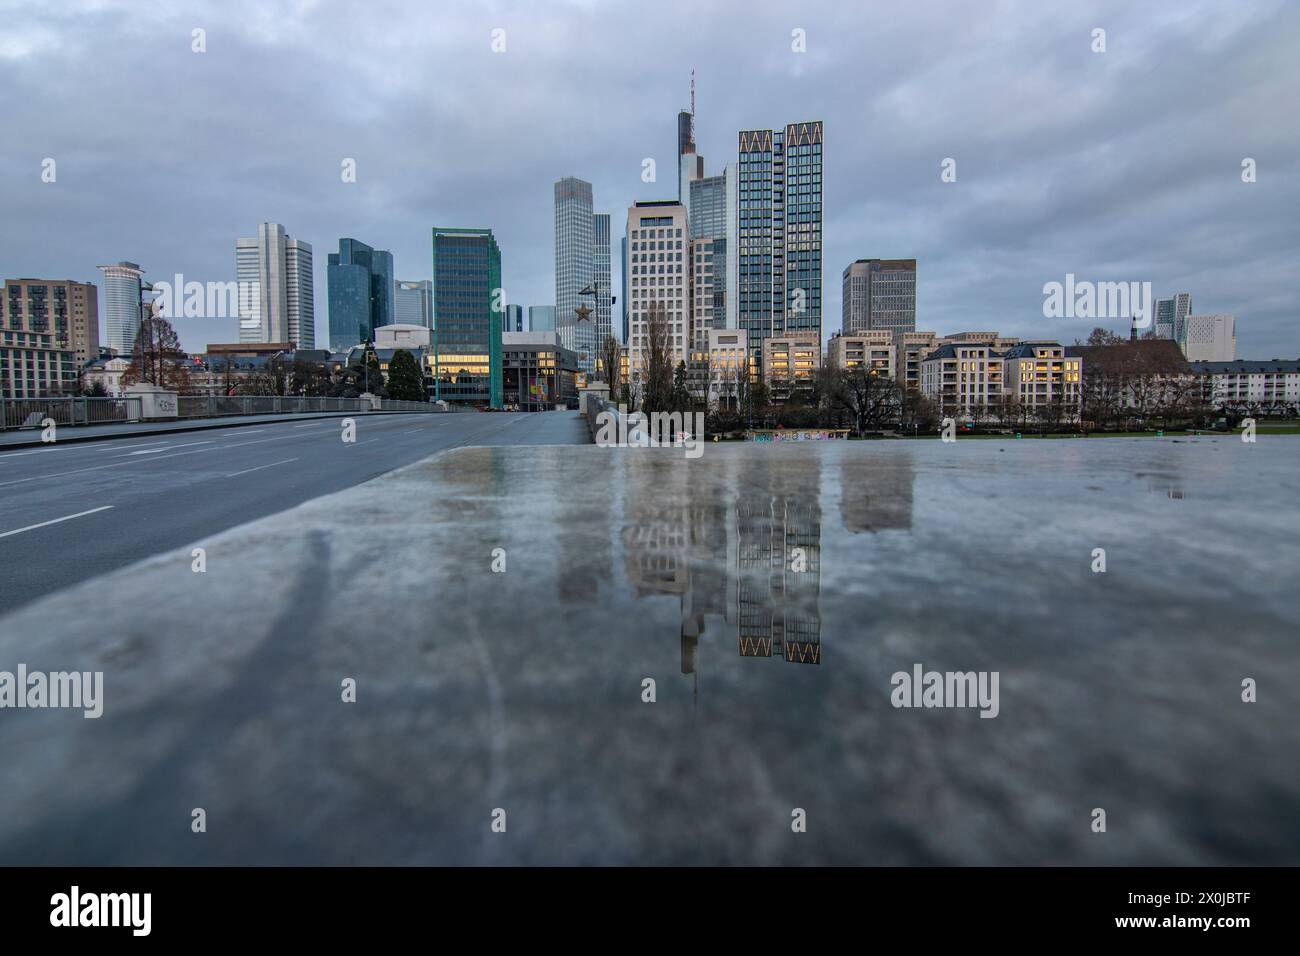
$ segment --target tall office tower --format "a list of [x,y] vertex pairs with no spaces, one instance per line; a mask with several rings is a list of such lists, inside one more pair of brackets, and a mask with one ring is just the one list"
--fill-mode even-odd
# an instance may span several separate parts
[[491,229],[434,228],[432,232],[435,399],[500,408],[502,401],[502,330],[505,305],[497,300],[501,286],[501,253]]
[[648,334],[651,315],[663,314],[668,327],[668,341],[673,366],[687,359],[689,352],[691,283],[686,268],[689,256],[689,231],[684,204],[675,201],[639,201],[629,207],[627,222],[629,249],[624,268],[629,272],[629,376],[633,385],[644,383],[647,361]]
[[749,341],[751,377],[759,376],[762,338],[800,331],[813,331],[821,336],[822,302],[822,211],[823,125],[820,120],[787,125],[784,130],[740,131],[738,169],[738,261],[737,314],[739,327],[746,330]]
[[506,311],[505,322],[503,328],[503,332],[523,332],[523,310],[522,306],[515,304],[507,304]]
[[329,348],[339,353],[366,341],[373,341],[375,328],[392,324],[395,319],[393,260],[390,252],[375,249],[355,239],[343,238],[339,240],[339,252],[328,254],[327,275],[329,306]]
[[594,238],[593,255],[593,280],[596,292],[595,337],[595,352],[600,353],[606,338],[613,334],[612,325],[611,228],[609,214],[599,213],[594,215],[593,234]]
[[541,306],[530,306],[528,312],[528,332],[556,332],[556,306],[543,305]]
[[1209,314],[1205,315],[1186,315],[1180,323],[1182,335],[1178,343],[1188,361],[1232,362],[1236,360],[1235,320],[1232,314]]
[[143,269],[135,262],[121,261],[112,265],[102,265],[98,267],[104,273],[105,321],[107,346],[122,356],[130,355],[134,348],[135,339],[142,317],[142,295],[148,283],[142,282]]
[[99,357],[98,289],[94,284],[73,281],[23,278],[5,281],[5,299],[12,305],[18,304],[18,310],[11,309],[9,315],[14,324],[4,323],[6,329],[19,328],[18,322],[22,317],[22,303],[26,303],[27,330],[31,332],[51,335],[54,348],[74,352],[77,370]]
[[310,243],[292,239],[279,223],[261,223],[257,237],[238,238],[235,245],[237,280],[240,286],[240,343],[288,343],[297,348],[313,349],[315,342],[313,264],[312,249]]
[[394,303],[394,313],[397,324],[419,325],[431,329],[433,325],[432,300],[432,282],[428,280],[405,281],[397,280],[396,285]]
[[629,298],[628,293],[629,285],[626,264],[628,260],[628,241],[626,233],[621,240],[621,254],[620,258],[621,268],[622,304],[621,313],[622,319],[621,330],[622,334],[621,341],[625,346],[628,340]]
[[879,259],[858,259],[843,271],[842,330],[847,336],[870,330],[887,330],[896,338],[915,329],[916,259],[883,260]]
[[713,277],[711,284],[711,328],[735,328],[735,266],[736,208],[735,165],[727,165],[722,175],[700,178],[690,183],[691,202],[687,209],[692,241],[708,240]]
[[1190,293],[1177,293],[1172,297],[1156,300],[1154,308],[1154,330],[1157,337],[1173,339],[1181,343],[1185,337],[1184,326],[1185,320],[1192,310],[1192,302]]
[[578,354],[580,369],[591,375],[594,369],[596,347],[594,321],[586,322],[579,326],[577,310],[580,306],[595,309],[595,302],[586,302],[580,292],[592,283],[594,267],[594,216],[591,184],[575,177],[565,177],[554,184],[555,210],[556,318],[560,344]]

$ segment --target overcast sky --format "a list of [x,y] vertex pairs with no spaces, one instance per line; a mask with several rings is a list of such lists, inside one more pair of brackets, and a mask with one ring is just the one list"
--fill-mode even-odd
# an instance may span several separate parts
[[[1235,313],[1240,358],[1300,357],[1300,120],[1300,4],[1283,0],[1132,2],[736,2],[364,2],[0,0],[0,81],[5,119],[0,151],[0,277],[70,278],[102,284],[96,265],[127,258],[143,265],[149,279],[233,280],[235,239],[272,220],[314,245],[318,342],[327,340],[326,256],[344,235],[393,251],[398,279],[429,278],[431,226],[491,227],[501,244],[507,300],[525,305],[554,303],[553,182],[570,174],[593,182],[597,210],[613,215],[614,260],[631,200],[675,198],[675,115],[689,104],[689,71],[697,75],[697,141],[710,175],[736,159],[737,131],[814,118],[825,121],[824,334],[840,329],[841,272],[856,257],[914,257],[918,260],[917,327],[942,333],[976,329],[1073,341],[1098,322],[1043,318],[1043,283],[1065,279],[1152,281],[1156,296],[1191,291],[1196,312]],[[238,339],[235,319],[178,319],[185,348]],[[658,183],[641,182],[642,160],[657,160]],[[343,158],[357,160],[357,183],[340,181]],[[957,182],[940,182],[940,163],[957,160]],[[1257,183],[1241,182],[1245,157],[1257,162]],[[206,53],[190,51],[195,27],[206,30]],[[57,182],[40,180],[46,157],[57,160]],[[794,29],[806,31],[806,53],[791,51]],[[506,52],[491,50],[494,28],[505,29]],[[1106,30],[1106,53],[1092,52],[1097,27]]]

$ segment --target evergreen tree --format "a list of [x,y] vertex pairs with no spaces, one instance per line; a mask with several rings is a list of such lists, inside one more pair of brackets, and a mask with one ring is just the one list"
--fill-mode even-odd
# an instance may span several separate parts
[[404,349],[397,349],[389,362],[387,388],[388,397],[395,400],[414,401],[428,401],[428,394],[421,371],[413,355]]

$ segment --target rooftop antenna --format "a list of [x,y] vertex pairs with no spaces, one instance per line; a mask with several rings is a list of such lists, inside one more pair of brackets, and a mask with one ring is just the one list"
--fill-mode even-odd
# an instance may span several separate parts
[[692,68],[691,75],[691,106],[690,110],[691,120],[691,142],[694,143],[695,95],[695,72]]

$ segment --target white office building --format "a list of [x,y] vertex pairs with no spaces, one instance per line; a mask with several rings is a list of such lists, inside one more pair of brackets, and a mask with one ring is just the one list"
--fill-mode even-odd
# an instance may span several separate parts
[[141,279],[145,271],[136,263],[123,261],[113,264],[97,266],[104,273],[104,325],[107,345],[121,355],[128,355],[133,351],[135,339],[142,317],[142,294],[151,287]]
[[1188,362],[1229,362],[1236,359],[1235,328],[1234,316],[1227,314],[1188,315],[1183,322],[1181,335],[1178,342]]
[[400,324],[422,326],[429,329],[433,329],[432,288],[432,280],[412,281],[397,280],[395,284],[395,321]]
[[314,349],[314,294],[312,246],[307,242],[292,239],[279,223],[261,223],[256,237],[236,239],[236,269],[240,300],[240,318],[239,341],[243,343],[289,343],[300,349]]

